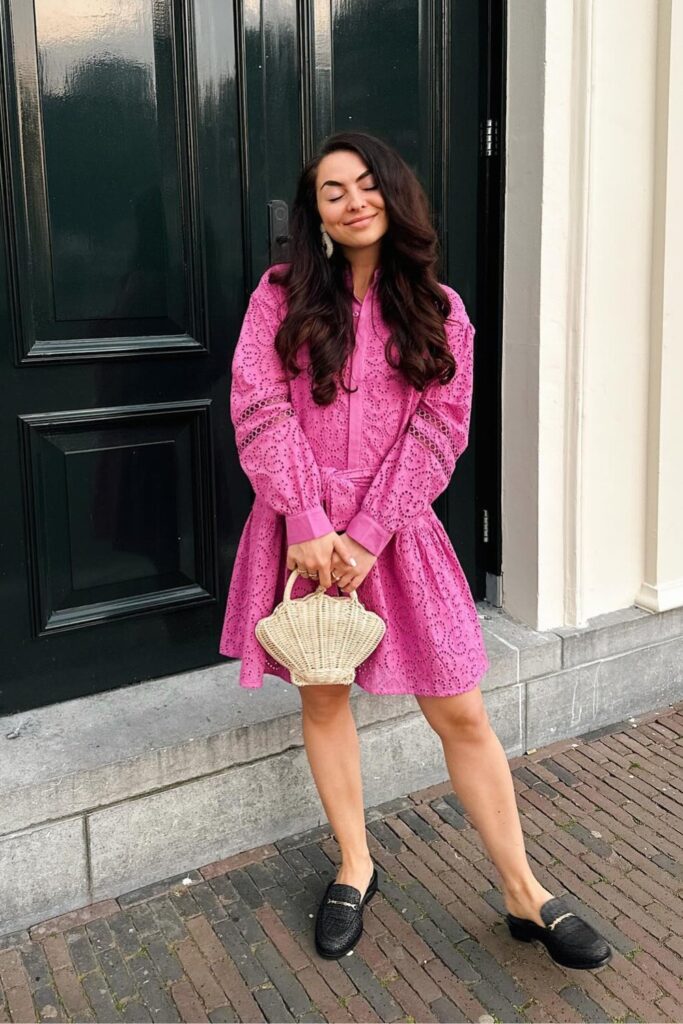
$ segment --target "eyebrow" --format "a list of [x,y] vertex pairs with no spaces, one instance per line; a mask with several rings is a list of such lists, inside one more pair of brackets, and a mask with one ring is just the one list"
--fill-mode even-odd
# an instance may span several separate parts
[[[343,183],[333,180],[329,180],[322,183],[320,187],[321,189],[327,185],[343,187]],[[360,181],[364,177],[373,173],[371,169],[368,169],[360,174],[356,179],[356,181]]]

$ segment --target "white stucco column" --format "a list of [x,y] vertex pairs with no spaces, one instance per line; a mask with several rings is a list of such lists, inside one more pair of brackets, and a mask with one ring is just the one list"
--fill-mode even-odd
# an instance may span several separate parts
[[682,193],[683,167],[682,32],[683,0],[514,0],[508,6],[506,167],[503,330],[503,434],[502,441],[503,605],[508,612],[537,629],[584,625],[593,617],[640,603],[655,610],[683,604],[683,544],[677,514],[682,500],[683,404],[683,347],[676,339],[683,310]]
[[647,452],[648,458],[644,579],[635,603],[654,612],[683,606],[683,187],[683,6],[679,0],[660,0],[657,57],[657,104],[655,146],[656,151],[651,296],[651,340]]

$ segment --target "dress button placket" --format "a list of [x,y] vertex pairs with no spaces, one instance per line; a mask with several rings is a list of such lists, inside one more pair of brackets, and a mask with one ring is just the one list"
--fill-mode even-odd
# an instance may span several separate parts
[[359,339],[360,321],[363,304],[353,293],[352,300],[354,308],[352,312],[354,320],[354,333],[357,339],[351,357],[351,386],[358,389],[349,394],[349,428],[348,451],[348,468],[357,468],[360,464],[362,413],[362,393],[361,382],[357,375],[358,367],[363,365],[364,359],[361,349],[363,341],[362,334]]

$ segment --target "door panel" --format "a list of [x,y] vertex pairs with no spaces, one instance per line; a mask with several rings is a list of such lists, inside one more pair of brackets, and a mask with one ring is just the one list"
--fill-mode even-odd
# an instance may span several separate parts
[[14,332],[21,360],[55,361],[195,349],[206,345],[201,288],[201,249],[195,231],[197,220],[196,152],[187,130],[188,90],[182,56],[188,27],[175,17],[170,0],[155,5],[35,0],[34,9],[22,0],[10,0],[5,23],[10,30],[14,75],[7,80],[12,116],[8,127],[13,158],[12,219],[8,256],[20,291],[14,309]]
[[[443,247],[442,278],[458,288],[473,312],[477,242],[463,210],[477,205],[477,94],[450,93],[452,54],[472,44],[477,2],[428,3],[415,0],[142,0],[1,0],[3,249],[0,253],[0,323],[3,329],[0,433],[8,499],[0,506],[3,552],[2,713],[24,709],[220,662],[217,647],[232,563],[253,495],[237,460],[229,414],[230,362],[248,296],[269,260],[269,203],[291,204],[300,167],[330,131],[352,127],[378,133],[401,151],[428,191]],[[474,579],[474,441],[438,504],[469,579]],[[469,69],[463,90],[479,66],[468,50]],[[461,104],[458,126],[449,114]]]
[[[4,0],[2,8],[3,65],[7,118],[3,120],[4,273],[0,315],[4,326],[2,440],[12,499],[2,507],[4,605],[2,711],[14,711],[216,662],[222,595],[218,568],[227,570],[247,498],[233,502],[226,484],[239,470],[230,445],[227,368],[244,294],[242,237],[234,21],[220,6],[195,24],[192,7],[167,0]],[[220,519],[215,482],[222,481]]]

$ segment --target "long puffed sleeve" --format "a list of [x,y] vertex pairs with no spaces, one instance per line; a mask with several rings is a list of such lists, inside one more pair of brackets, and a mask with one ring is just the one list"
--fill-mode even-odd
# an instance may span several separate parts
[[385,457],[364,497],[359,510],[348,524],[346,533],[372,553],[378,556],[396,531],[427,510],[448,485],[458,459],[468,444],[473,384],[473,355],[475,330],[468,317],[460,296],[450,288],[445,287],[451,301],[451,312],[444,326],[449,345],[456,359],[456,374],[447,385],[433,380],[421,394],[420,399],[405,428]]
[[285,517],[288,545],[323,536],[334,530],[323,507],[320,473],[311,447],[291,404],[289,383],[273,342],[281,319],[278,311],[280,287],[268,284],[266,271],[251,295],[232,361],[230,413],[235,432],[239,462],[249,480],[256,495],[275,511]]

